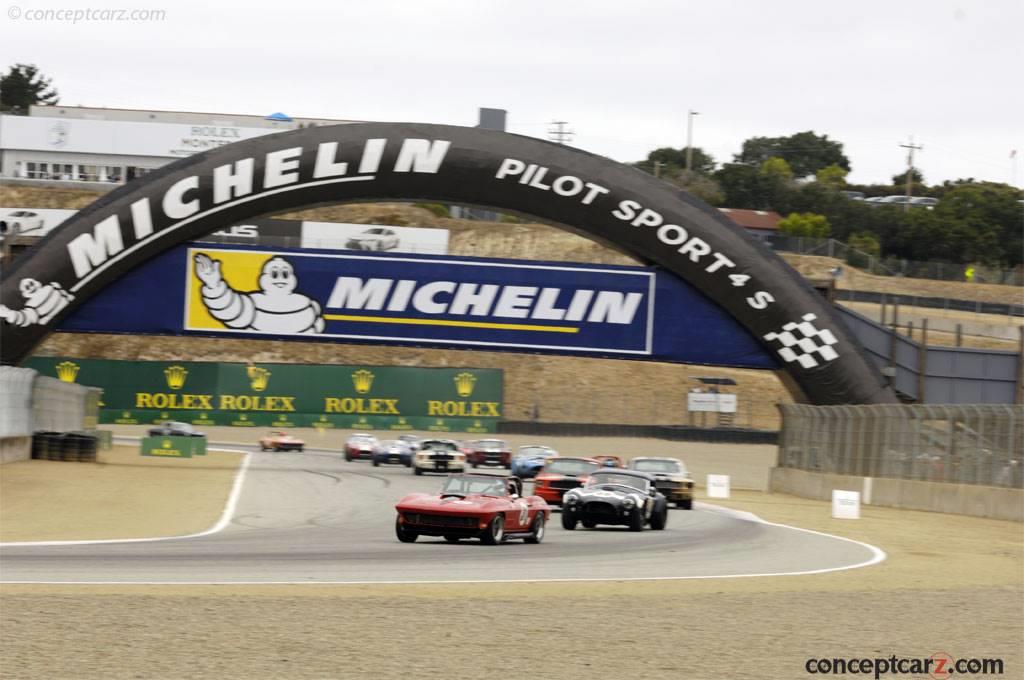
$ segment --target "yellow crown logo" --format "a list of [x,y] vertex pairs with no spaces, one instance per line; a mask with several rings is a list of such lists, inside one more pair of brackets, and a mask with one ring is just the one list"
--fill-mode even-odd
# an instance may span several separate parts
[[66,382],[71,383],[75,382],[80,366],[70,361],[65,361],[57,364],[56,369],[57,374],[60,380]]
[[462,372],[453,377],[458,395],[463,398],[467,398],[472,395],[477,377],[471,373],[467,372]]
[[260,392],[266,389],[271,373],[269,370],[254,366],[248,366],[246,369],[248,376],[251,382],[251,388],[255,391]]
[[166,449],[172,448],[171,447],[171,442],[167,439],[165,439],[162,443],[162,447]]
[[354,387],[357,393],[361,394],[365,394],[370,391],[375,375],[368,370],[362,369],[352,373],[352,379]]
[[178,365],[173,365],[166,368],[164,372],[168,386],[172,389],[181,389],[184,385],[188,374],[188,370],[182,366]]

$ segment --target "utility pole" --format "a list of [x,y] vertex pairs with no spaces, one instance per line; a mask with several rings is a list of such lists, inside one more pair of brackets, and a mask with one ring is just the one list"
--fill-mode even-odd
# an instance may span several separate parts
[[660,172],[663,165],[666,165],[659,161],[654,161],[653,164],[654,175],[656,178],[660,178]]
[[913,158],[915,150],[923,150],[923,145],[913,145],[913,136],[911,136],[908,144],[901,144],[900,147],[908,149],[908,157],[907,161],[908,167],[906,178],[906,196],[907,200],[904,206],[904,211],[908,211],[910,207],[910,200],[912,195],[913,173],[914,169]]
[[559,144],[565,144],[571,140],[574,133],[572,130],[565,129],[569,122],[565,121],[552,121],[551,125],[554,126],[548,130],[549,138]]
[[699,112],[692,110],[688,110],[687,121],[687,138],[686,161],[686,168],[688,175],[692,170],[692,155],[693,143],[692,139],[693,121],[693,117],[700,114]]

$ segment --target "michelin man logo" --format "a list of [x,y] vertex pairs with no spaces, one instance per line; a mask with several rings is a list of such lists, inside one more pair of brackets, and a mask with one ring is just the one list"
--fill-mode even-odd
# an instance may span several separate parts
[[7,323],[23,327],[35,324],[42,325],[46,324],[51,320],[75,298],[55,282],[43,284],[33,278],[25,278],[20,281],[19,288],[25,299],[25,306],[20,310],[12,310],[0,303],[0,317]]
[[212,259],[206,254],[197,254],[194,259],[196,276],[204,283],[200,292],[204,306],[212,316],[229,328],[279,334],[322,333],[325,326],[319,303],[303,294],[296,292],[297,280],[293,267],[289,262],[278,256],[268,259],[263,265],[259,279],[260,292],[243,292],[234,290],[225,282],[221,273],[221,261]]
[[816,328],[812,322],[817,318],[815,314],[808,313],[802,317],[803,321],[786,323],[780,333],[772,332],[763,336],[766,341],[778,341],[783,346],[777,349],[779,354],[787,363],[797,361],[805,370],[821,365],[815,355],[821,358],[823,363],[836,359],[840,355],[832,348],[838,341],[830,330]]

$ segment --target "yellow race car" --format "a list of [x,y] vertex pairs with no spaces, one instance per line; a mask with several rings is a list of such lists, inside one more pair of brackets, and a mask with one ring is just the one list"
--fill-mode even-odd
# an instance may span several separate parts
[[655,479],[655,486],[670,502],[674,502],[679,509],[692,509],[694,483],[686,468],[685,464],[679,459],[668,457],[639,457],[631,460],[627,469],[648,473]]

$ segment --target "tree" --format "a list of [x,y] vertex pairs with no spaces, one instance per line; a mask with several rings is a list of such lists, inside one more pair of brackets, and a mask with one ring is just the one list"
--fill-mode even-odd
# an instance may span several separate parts
[[848,241],[848,245],[852,248],[877,258],[881,253],[881,245],[876,234],[869,232],[857,232],[850,235]]
[[830,233],[830,227],[827,218],[823,215],[811,213],[791,213],[781,220],[778,224],[780,232],[788,236],[819,238],[827,238]]
[[[656,174],[660,177],[671,178],[685,171],[686,165],[686,147],[679,149],[668,147],[662,147],[649,153],[647,159],[634,163],[634,166],[651,174]],[[694,147],[692,153],[692,170],[697,174],[709,176],[715,171],[716,163],[713,157],[699,147]],[[658,166],[658,172],[654,172],[656,162]]]
[[722,204],[726,207],[741,209],[768,209],[768,193],[765,187],[765,183],[757,167],[744,164],[728,163],[715,173],[715,177],[723,192],[724,196]]
[[842,143],[827,139],[827,135],[817,135],[812,131],[805,131],[786,137],[754,137],[745,141],[740,154],[735,156],[736,162],[760,164],[772,156],[787,160],[796,178],[800,178],[812,175],[823,168],[834,164],[846,170],[852,169],[849,160],[844,154]]
[[25,64],[16,64],[9,69],[8,73],[0,77],[0,111],[24,115],[28,113],[29,107],[34,104],[55,105],[59,102],[57,89],[51,89],[51,79],[42,76],[35,65]]
[[[892,177],[893,185],[898,187],[902,187],[906,185],[907,177],[907,172],[905,171]],[[914,167],[911,174],[912,184],[917,185],[924,185],[924,179],[922,173]]]
[[833,164],[816,171],[815,178],[818,183],[836,190],[842,189],[846,184],[846,177],[849,171],[836,164]]
[[966,251],[959,255],[970,259],[957,261],[976,261],[1013,267],[1021,264],[1024,257],[1024,211],[1020,202],[1024,197],[1024,192],[1009,185],[989,182],[961,182],[943,192],[940,202],[933,212],[939,219],[961,223],[961,229],[970,237],[961,245]]

